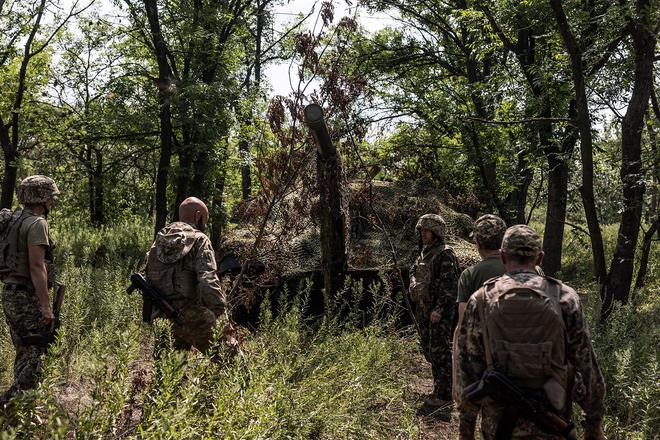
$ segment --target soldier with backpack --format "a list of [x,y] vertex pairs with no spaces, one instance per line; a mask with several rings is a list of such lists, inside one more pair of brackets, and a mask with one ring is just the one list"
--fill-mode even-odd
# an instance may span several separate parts
[[459,401],[460,440],[475,439],[476,414],[481,411],[481,431],[484,439],[550,439],[573,438],[570,422],[573,399],[579,404],[585,413],[585,439],[602,439],[603,402],[605,393],[604,381],[596,360],[579,297],[573,289],[558,280],[538,275],[534,266],[541,263],[543,256],[541,241],[537,233],[527,225],[516,225],[506,230],[501,247],[501,257],[506,269],[506,274],[487,281],[469,300],[458,333],[457,356],[457,393]]
[[445,222],[439,214],[426,214],[421,217],[416,226],[420,239],[420,254],[412,268],[409,294],[414,307],[414,315],[425,359],[431,363],[434,385],[433,394],[424,401],[427,406],[436,407],[447,405],[452,402],[451,393],[451,340],[452,330],[455,323],[455,313],[456,291],[459,272],[458,262],[452,248],[443,242],[446,232]]
[[[166,299],[177,312],[179,323],[173,326],[174,348],[180,350],[189,350],[193,347],[202,352],[208,352],[212,345],[215,326],[224,328],[228,321],[224,293],[217,275],[217,269],[214,251],[209,239],[204,233],[209,216],[208,207],[201,201],[193,196],[184,200],[179,207],[179,221],[169,224],[159,231],[155,240],[147,255],[145,271],[146,282],[163,294]],[[152,309],[149,305],[148,310],[143,310],[143,317],[150,322],[151,318],[165,317],[162,310],[158,308]]]
[[18,185],[17,192],[18,200],[24,206],[12,212],[6,209],[0,210],[0,222],[2,226],[2,233],[0,241],[0,276],[4,284],[2,302],[5,316],[16,353],[14,364],[14,380],[12,386],[0,399],[0,404],[6,403],[16,392],[33,388],[37,385],[41,373],[42,358],[46,351],[55,325],[55,318],[49,299],[48,289],[54,284],[53,246],[46,217],[54,205],[60,192],[54,180],[44,175],[34,175],[26,178]]

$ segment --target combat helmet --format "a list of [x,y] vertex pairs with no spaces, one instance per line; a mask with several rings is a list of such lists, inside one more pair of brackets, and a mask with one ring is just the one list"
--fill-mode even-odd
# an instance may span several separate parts
[[44,204],[55,199],[60,192],[54,180],[49,177],[42,175],[32,175],[22,180],[17,188],[17,196],[20,203],[24,205],[27,204]]
[[446,233],[446,224],[444,220],[441,215],[435,214],[426,214],[421,216],[416,225],[416,229],[418,232],[422,229],[426,229],[431,231],[435,234],[437,238],[443,237]]

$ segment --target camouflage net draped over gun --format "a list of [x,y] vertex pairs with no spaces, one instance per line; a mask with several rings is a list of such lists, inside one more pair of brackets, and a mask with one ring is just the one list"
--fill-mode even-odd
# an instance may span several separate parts
[[[420,216],[427,213],[437,213],[442,215],[447,224],[449,235],[446,240],[454,249],[462,267],[466,267],[479,261],[479,256],[469,237],[474,222],[468,215],[455,212],[446,205],[436,189],[414,182],[352,181],[345,186],[351,190],[345,197],[344,208],[348,210],[346,230],[349,253],[348,263],[350,269],[363,270],[390,271],[395,268],[390,243],[395,247],[399,268],[407,270],[414,261],[418,251],[418,239],[415,229],[415,224]],[[264,264],[267,274],[287,277],[302,272],[320,271],[320,236],[315,214],[318,207],[318,197],[302,201],[294,192],[283,199],[280,207],[274,212],[266,235],[256,257],[252,260]],[[259,222],[254,220],[250,223],[240,222],[236,228],[227,231],[220,249],[220,259],[233,254],[242,262],[255,239],[254,225]],[[248,207],[243,218],[250,218]],[[382,230],[380,221],[388,231]]]

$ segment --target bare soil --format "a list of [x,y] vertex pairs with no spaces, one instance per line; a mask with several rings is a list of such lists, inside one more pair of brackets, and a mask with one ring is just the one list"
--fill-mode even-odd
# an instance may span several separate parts
[[409,382],[407,395],[410,403],[418,407],[417,416],[419,431],[418,439],[441,440],[454,440],[458,438],[458,415],[453,405],[433,410],[425,407],[423,402],[425,397],[429,396],[433,390],[433,382],[429,363],[425,360],[421,352],[416,349],[410,349],[410,360],[406,367],[406,371],[409,377]]

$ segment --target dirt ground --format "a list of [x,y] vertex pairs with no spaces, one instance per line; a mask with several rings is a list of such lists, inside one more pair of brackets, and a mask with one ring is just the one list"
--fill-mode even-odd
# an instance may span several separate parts
[[411,350],[410,363],[406,366],[406,370],[411,379],[409,385],[409,396],[411,403],[418,407],[417,415],[419,430],[418,439],[443,440],[454,440],[458,438],[458,416],[454,407],[452,406],[431,411],[424,407],[423,401],[433,390],[433,384],[430,366],[419,351],[415,350]]

